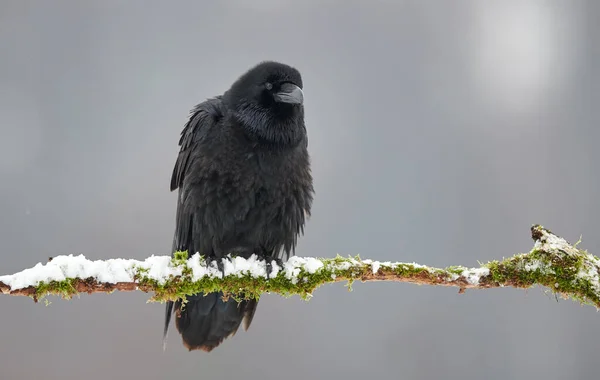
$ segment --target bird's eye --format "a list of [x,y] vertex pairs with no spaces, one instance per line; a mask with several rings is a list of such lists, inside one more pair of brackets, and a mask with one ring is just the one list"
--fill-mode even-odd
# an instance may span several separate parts
[[273,87],[273,85],[271,83],[267,82],[265,83],[265,87],[267,90],[271,90]]

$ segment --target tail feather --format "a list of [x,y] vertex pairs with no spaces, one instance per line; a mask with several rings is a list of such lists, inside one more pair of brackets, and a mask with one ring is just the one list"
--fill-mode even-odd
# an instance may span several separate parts
[[[181,335],[184,346],[191,350],[202,350],[208,352],[219,346],[227,337],[234,336],[243,320],[245,331],[250,327],[257,306],[258,300],[249,300],[238,302],[232,298],[222,301],[223,292],[204,294],[188,296],[184,306],[180,301],[175,302],[174,307],[176,328]],[[164,338],[166,338],[166,333],[173,304],[167,304],[167,315]]]
[[247,305],[245,306],[244,313],[243,321],[244,323],[244,330],[248,330],[252,322],[257,306],[258,300],[254,299],[247,301]]
[[173,308],[173,302],[171,301],[167,301],[166,305],[165,316],[165,320],[163,336],[163,351],[167,350],[166,349],[166,346],[168,330],[170,322],[172,310]]

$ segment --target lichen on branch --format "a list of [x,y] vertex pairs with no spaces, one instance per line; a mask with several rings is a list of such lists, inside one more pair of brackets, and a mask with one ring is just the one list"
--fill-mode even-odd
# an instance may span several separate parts
[[456,266],[445,268],[435,268],[414,263],[384,262],[348,257],[324,258],[292,257],[281,267],[272,261],[268,277],[266,263],[253,256],[248,259],[229,256],[223,260],[225,277],[213,261],[209,264],[197,253],[188,258],[187,252],[178,252],[173,256],[152,256],[143,261],[124,259],[116,259],[91,261],[80,255],[59,256],[13,275],[0,276],[0,290],[3,294],[31,296],[35,301],[48,295],[57,295],[68,298],[80,293],[87,293],[140,290],[154,293],[150,301],[173,300],[201,292],[223,291],[227,295],[240,299],[257,298],[264,293],[277,293],[286,297],[298,295],[305,299],[310,298],[314,290],[322,285],[335,282],[374,281],[390,281],[442,286],[457,286],[461,293],[470,288],[476,289],[502,287],[528,288],[537,285],[547,287],[561,296],[600,308],[600,260],[595,256],[574,246],[541,226],[535,225],[530,229],[535,243],[530,252],[513,256],[500,261],[492,261],[475,268]]

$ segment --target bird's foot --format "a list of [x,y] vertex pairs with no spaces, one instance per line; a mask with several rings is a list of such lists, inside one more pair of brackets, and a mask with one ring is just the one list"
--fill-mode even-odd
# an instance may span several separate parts
[[283,261],[279,258],[265,258],[266,268],[267,280],[269,280],[271,276],[272,267],[273,267],[272,261],[275,261],[276,265],[278,266],[280,270],[283,268]]
[[224,278],[225,276],[224,266],[222,258],[212,258],[207,260],[207,266],[211,267],[213,262],[216,264],[217,268],[221,273]]

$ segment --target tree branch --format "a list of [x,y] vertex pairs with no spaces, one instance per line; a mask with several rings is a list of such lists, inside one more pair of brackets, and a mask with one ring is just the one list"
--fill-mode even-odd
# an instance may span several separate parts
[[258,298],[263,293],[275,292],[284,296],[299,295],[305,299],[310,298],[314,290],[323,284],[346,281],[351,285],[353,281],[390,281],[442,286],[454,286],[460,288],[459,293],[464,293],[465,289],[477,289],[503,287],[528,288],[535,285],[547,287],[564,298],[569,298],[600,308],[600,259],[586,251],[582,251],[538,224],[531,227],[531,234],[536,244],[529,253],[519,254],[503,260],[489,262],[478,268],[468,268],[456,266],[443,269],[424,266],[414,263],[396,263],[338,257],[330,259],[292,257],[281,267],[274,262],[268,280],[265,262],[258,260],[255,255],[248,259],[237,257],[223,259],[225,278],[217,268],[215,261],[208,265],[198,253],[188,259],[185,252],[177,252],[174,258],[167,256],[152,256],[144,261],[118,259],[91,261],[80,255],[59,256],[51,259],[45,264],[39,263],[34,267],[12,275],[0,276],[0,290],[3,294],[31,296],[35,301],[49,294],[70,298],[77,293],[89,293],[140,290],[144,292],[155,292],[150,301],[172,300],[200,292],[222,291],[227,295],[239,299]]

